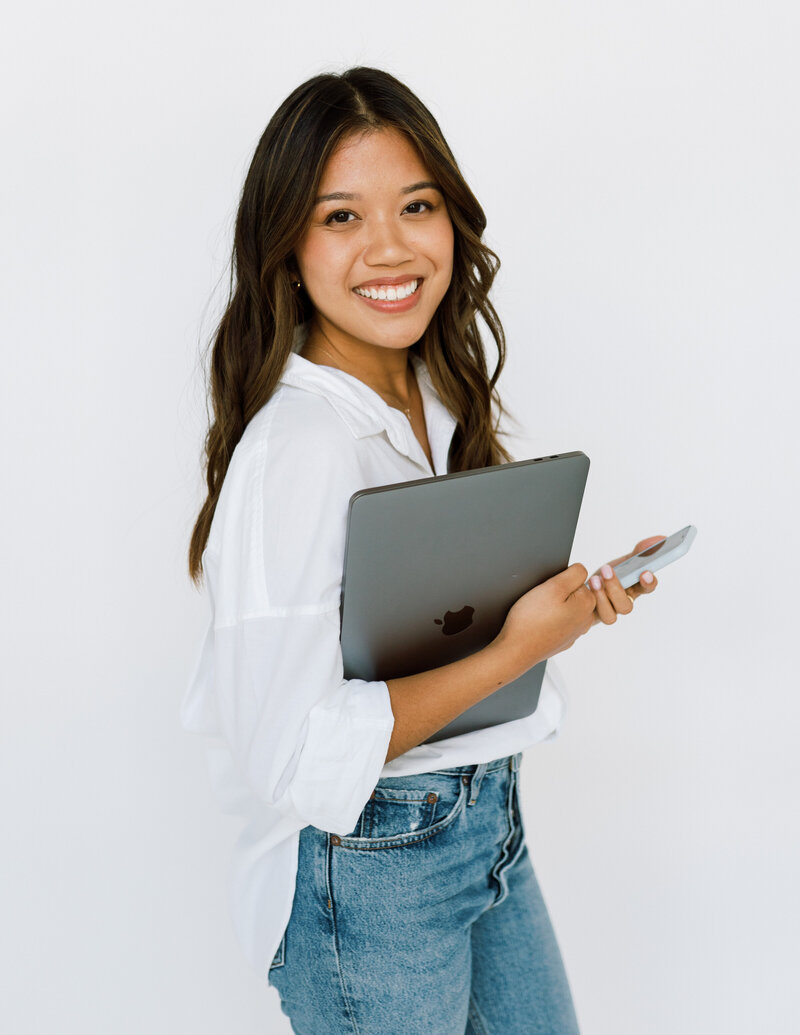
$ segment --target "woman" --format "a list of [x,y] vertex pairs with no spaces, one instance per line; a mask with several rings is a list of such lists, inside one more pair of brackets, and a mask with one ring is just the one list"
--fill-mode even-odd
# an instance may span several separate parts
[[[497,268],[496,256],[480,241],[486,222],[431,114],[407,88],[385,72],[360,67],[339,75],[319,75],[301,86],[280,106],[259,143],[245,182],[236,223],[232,293],[213,345],[211,370],[214,417],[206,442],[208,494],[191,538],[190,571],[196,582],[205,574],[215,614],[182,712],[186,727],[213,737],[212,770],[225,805],[249,817],[233,863],[234,924],[252,963],[277,989],[295,1031],[313,1033],[575,1032],[577,1028],[561,959],[532,870],[521,826],[517,782],[522,749],[557,732],[563,702],[551,676],[545,682],[536,711],[525,719],[428,744],[426,739],[476,702],[571,644],[597,620],[609,624],[657,584],[652,575],[626,594],[607,565],[586,585],[587,571],[579,563],[523,596],[512,608],[498,638],[478,654],[442,668],[380,683],[344,679],[339,644],[339,603],[348,501],[358,489],[501,463],[509,458],[497,438],[495,385],[504,357],[503,329],[487,296]],[[499,354],[490,376],[476,317],[487,326]]]

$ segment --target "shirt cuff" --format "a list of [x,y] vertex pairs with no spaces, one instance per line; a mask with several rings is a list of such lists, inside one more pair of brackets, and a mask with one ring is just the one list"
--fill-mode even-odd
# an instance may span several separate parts
[[388,687],[385,682],[368,682],[354,679],[348,681],[345,705],[322,702],[311,711],[302,752],[296,773],[289,786],[289,794],[296,810],[306,823],[325,831],[346,834],[353,829],[379,778],[384,765],[394,724]]

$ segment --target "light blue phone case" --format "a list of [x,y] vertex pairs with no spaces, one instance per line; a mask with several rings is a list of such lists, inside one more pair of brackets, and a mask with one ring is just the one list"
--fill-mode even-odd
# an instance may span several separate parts
[[637,554],[615,566],[614,570],[622,587],[626,589],[638,582],[643,571],[655,571],[671,563],[687,553],[696,535],[697,530],[695,526],[689,525],[644,551]]

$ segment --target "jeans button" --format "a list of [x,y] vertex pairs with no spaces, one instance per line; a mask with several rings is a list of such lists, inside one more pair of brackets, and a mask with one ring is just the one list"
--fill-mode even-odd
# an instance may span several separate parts
[[338,835],[332,834],[330,838],[331,845],[337,846],[341,844],[341,839]]
[[429,792],[426,799],[429,804],[435,803],[438,799],[438,795],[434,792]]
[[469,778],[466,776],[462,776],[462,782],[465,786],[469,784]]

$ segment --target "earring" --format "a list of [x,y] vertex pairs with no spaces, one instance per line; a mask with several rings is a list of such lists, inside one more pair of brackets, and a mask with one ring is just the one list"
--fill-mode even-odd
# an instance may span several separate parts
[[298,280],[292,280],[291,282],[291,286],[294,292],[295,291],[299,290],[301,284],[302,283]]

